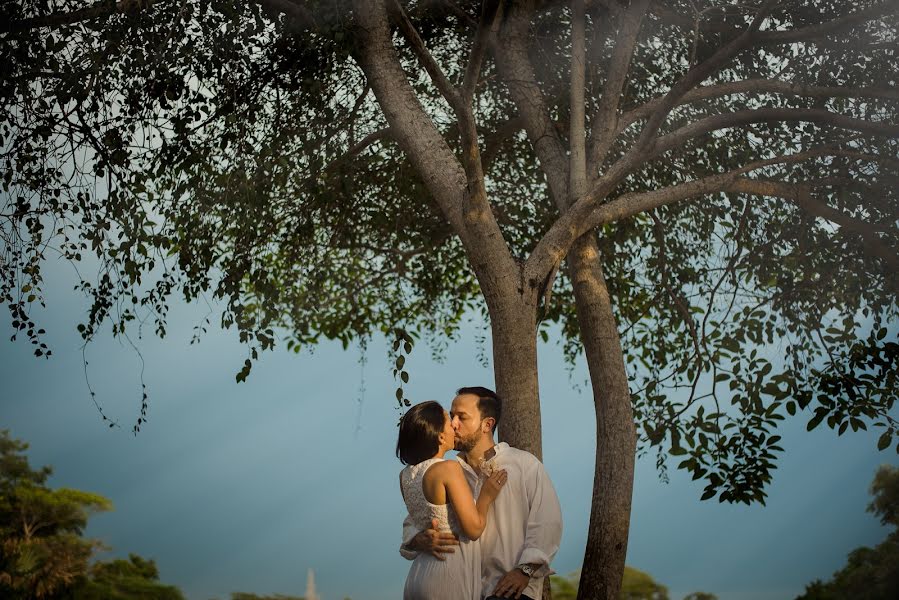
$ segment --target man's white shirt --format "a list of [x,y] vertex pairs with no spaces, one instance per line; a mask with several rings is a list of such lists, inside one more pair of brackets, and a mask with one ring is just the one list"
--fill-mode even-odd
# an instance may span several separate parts
[[[541,600],[544,577],[553,573],[550,564],[560,545],[562,526],[561,511],[557,495],[541,462],[533,455],[502,442],[494,446],[495,456],[488,460],[497,469],[506,469],[509,479],[489,510],[486,527],[480,538],[482,562],[482,594],[485,598],[492,592],[503,575],[521,563],[539,564],[523,594]],[[403,524],[403,542],[399,552],[407,559],[414,559],[417,553],[406,549],[405,545],[419,532],[408,515]],[[484,480],[459,455],[458,459],[476,499]]]

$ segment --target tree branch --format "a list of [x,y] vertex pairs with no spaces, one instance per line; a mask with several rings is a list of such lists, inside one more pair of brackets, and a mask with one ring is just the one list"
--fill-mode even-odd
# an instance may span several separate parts
[[42,16],[7,22],[0,25],[0,33],[21,32],[41,28],[56,28],[103,17],[118,13],[124,13],[133,14],[140,11],[149,9],[152,5],[158,3],[158,0],[127,0],[111,1],[107,0],[99,2],[87,7],[68,12],[61,11]]
[[493,44],[493,53],[502,77],[509,89],[547,181],[552,196],[557,206],[566,206],[568,194],[568,165],[567,152],[551,118],[546,102],[529,59],[527,47],[531,12],[534,8],[523,2],[513,4],[499,35],[501,43]]
[[569,171],[569,189],[571,197],[576,198],[585,193],[587,184],[586,176],[585,101],[586,56],[585,39],[585,11],[584,0],[572,0],[571,43],[572,47],[570,73],[570,110],[569,125],[570,129],[569,140],[570,148]]
[[899,270],[899,257],[894,250],[887,245],[878,237],[877,233],[883,231],[883,227],[863,221],[832,208],[812,195],[809,185],[788,183],[779,181],[740,178],[730,182],[724,191],[782,198],[788,200],[808,213],[834,223],[847,230],[860,236],[865,247],[869,253],[885,261],[895,274]]
[[512,294],[519,288],[518,266],[513,259],[485,196],[471,191],[466,180],[466,172],[423,108],[402,67],[392,41],[384,1],[356,0],[353,9],[359,21],[359,41],[354,57],[362,68],[384,114],[394,137],[405,152],[455,233],[459,236],[474,271],[482,286],[495,290],[504,286]]
[[827,22],[788,31],[771,31],[761,32],[757,37],[756,42],[760,44],[785,44],[811,40],[834,34],[885,15],[899,12],[899,4],[893,0],[886,1],[832,20]]
[[535,247],[526,263],[526,268],[529,273],[549,272],[554,264],[564,258],[577,238],[594,228],[634,216],[639,213],[694,197],[717,192],[731,191],[731,185],[746,173],[777,164],[794,163],[825,155],[833,155],[841,152],[830,146],[825,146],[794,154],[753,162],[731,171],[652,191],[628,193],[604,204],[596,204],[604,198],[604,192],[601,187],[595,187],[558,219]]
[[[681,98],[680,105],[736,94],[757,94],[768,93],[827,98],[853,98],[858,97],[891,100],[899,100],[899,89],[892,88],[858,88],[815,86],[764,79],[750,79],[700,87],[690,91]],[[657,109],[665,98],[659,97],[625,113],[621,118],[616,132],[616,136],[635,122],[646,117]]]
[[467,106],[471,104],[474,91],[477,85],[481,68],[488,44],[488,38],[497,34],[499,21],[502,17],[503,5],[501,0],[495,0],[491,2],[485,2],[482,9],[474,41],[464,76],[460,94],[462,102]]
[[635,0],[621,16],[619,28],[613,55],[611,59],[606,80],[596,112],[592,119],[591,133],[589,145],[588,172],[594,173],[600,168],[617,136],[617,115],[622,91],[624,87],[643,18],[651,0]]
[[633,147],[632,153],[639,152],[651,143],[656,133],[667,118],[671,111],[681,100],[684,95],[720,68],[729,60],[741,51],[750,46],[762,23],[772,9],[777,4],[776,0],[767,0],[758,11],[750,24],[743,33],[721,48],[706,60],[692,68],[676,83],[672,87],[649,117],[636,143]]
[[839,128],[859,131],[871,135],[891,137],[899,137],[899,125],[890,123],[868,121],[847,116],[823,109],[762,108],[762,109],[740,111],[711,116],[690,124],[657,139],[648,155],[648,161],[676,147],[680,146],[690,139],[718,130],[756,123],[773,122],[801,121],[834,126]]
[[370,134],[365,137],[359,142],[348,149],[345,154],[333,160],[321,170],[324,172],[328,172],[340,166],[360,153],[368,147],[381,140],[392,138],[392,132],[390,127],[385,127]]
[[398,0],[389,0],[388,9],[390,14],[398,25],[403,36],[407,40],[424,68],[437,88],[453,109],[458,114],[462,108],[462,101],[456,90],[428,50],[419,34]]

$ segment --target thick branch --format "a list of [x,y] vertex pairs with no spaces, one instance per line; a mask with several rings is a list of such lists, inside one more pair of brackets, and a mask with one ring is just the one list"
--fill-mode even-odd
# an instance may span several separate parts
[[538,158],[541,169],[546,177],[554,201],[564,207],[568,196],[568,165],[567,152],[551,118],[546,102],[529,59],[527,48],[529,36],[530,16],[534,7],[523,1],[511,7],[505,25],[500,32],[499,41],[493,45],[494,56],[503,79],[508,86],[531,143]]
[[760,33],[756,41],[760,44],[783,44],[808,41],[842,32],[857,25],[873,20],[891,13],[899,13],[899,4],[894,0],[886,0],[886,1],[832,20],[827,22],[787,31],[769,31]]
[[542,274],[549,273],[555,263],[564,258],[576,239],[594,228],[630,217],[642,212],[694,197],[717,192],[731,191],[731,184],[747,173],[776,164],[794,163],[825,155],[841,154],[840,150],[825,146],[789,155],[752,162],[738,169],[653,191],[628,193],[604,204],[598,204],[608,192],[599,186],[583,197],[554,223],[537,245],[526,262],[525,268],[530,277],[538,277]]
[[353,5],[359,22],[359,43],[356,58],[366,75],[393,134],[428,188],[449,224],[462,241],[478,280],[485,289],[517,288],[519,283],[518,270],[485,197],[471,192],[462,166],[421,105],[404,72],[394,47],[383,1],[357,0]]
[[[758,94],[769,93],[820,98],[869,98],[889,100],[899,100],[899,89],[883,88],[859,88],[815,86],[765,79],[750,79],[700,87],[684,94],[679,105],[736,94]],[[637,121],[653,113],[665,98],[659,97],[625,113],[620,120],[616,135]]]
[[572,49],[570,73],[570,147],[569,188],[571,196],[576,198],[586,192],[585,88],[586,69],[585,62],[586,58],[585,41],[585,9],[583,0],[572,0],[572,20],[571,31]]
[[454,110],[458,113],[463,104],[456,90],[428,50],[418,32],[406,14],[399,0],[389,0],[389,8],[391,13],[398,25],[403,36],[409,43],[420,62],[440,92]]
[[743,33],[721,48],[706,60],[692,68],[674,85],[661,101],[655,110],[649,117],[633,150],[639,153],[644,148],[649,145],[673,108],[679,103],[684,95],[722,67],[732,58],[741,51],[750,46],[762,23],[775,4],[776,0],[766,0],[765,4],[760,8],[750,24]]
[[7,22],[0,25],[0,33],[19,32],[40,28],[57,28],[63,26],[91,20],[117,13],[125,13],[132,14],[150,8],[158,0],[120,0],[118,2],[106,0],[87,7],[69,12],[55,12],[48,15]]
[[685,126],[671,133],[658,138],[648,156],[647,160],[658,156],[665,152],[681,146],[689,140],[714,131],[756,123],[775,122],[794,122],[798,121],[809,122],[862,132],[867,134],[890,137],[899,137],[899,125],[885,122],[876,122],[850,117],[823,109],[762,108],[762,109],[740,111],[711,116]]
[[608,72],[598,107],[592,121],[588,167],[589,172],[594,173],[599,169],[613,143],[616,136],[619,105],[622,91],[624,87],[643,18],[651,0],[635,0],[621,16],[614,52],[609,65]]
[[485,2],[482,8],[482,12],[464,76],[460,94],[463,103],[468,107],[471,103],[473,94],[477,84],[488,43],[488,38],[495,35],[498,29],[499,21],[502,17],[503,6],[501,0],[492,2]]
[[884,228],[847,215],[832,208],[812,195],[809,186],[777,181],[740,178],[731,182],[724,191],[782,198],[790,201],[808,213],[834,223],[847,230],[860,236],[865,247],[869,253],[885,261],[895,274],[899,270],[899,257],[894,250],[884,243],[876,234]]

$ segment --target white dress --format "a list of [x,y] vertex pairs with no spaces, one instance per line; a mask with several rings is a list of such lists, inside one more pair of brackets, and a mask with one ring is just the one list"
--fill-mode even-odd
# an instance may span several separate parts
[[438,519],[439,531],[452,531],[460,542],[453,553],[444,555],[447,560],[441,561],[427,553],[419,553],[412,563],[404,588],[404,600],[479,600],[481,592],[481,566],[480,545],[478,541],[469,539],[463,534],[456,513],[448,504],[436,505],[427,501],[422,486],[423,475],[430,467],[443,459],[433,458],[414,465],[409,465],[401,472],[400,481],[405,502],[410,516],[420,531],[431,528],[431,519]]

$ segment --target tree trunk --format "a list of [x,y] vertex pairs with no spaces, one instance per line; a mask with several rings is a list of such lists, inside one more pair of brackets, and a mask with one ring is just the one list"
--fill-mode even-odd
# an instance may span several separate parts
[[494,370],[497,392],[504,401],[499,428],[499,438],[512,446],[530,452],[542,460],[542,443],[537,366],[536,333],[536,299],[527,300],[520,296],[491,298],[485,291],[490,315],[493,344]]
[[[493,300],[485,291],[490,315],[493,343],[494,370],[497,394],[503,399],[501,422],[498,430],[500,440],[508,443],[512,446],[529,452],[542,461],[542,433],[539,398],[536,329],[536,297],[528,301],[520,296]],[[550,578],[545,577],[542,600],[552,600]]]
[[568,257],[569,274],[574,286],[578,321],[592,384],[596,416],[597,444],[591,515],[577,600],[618,600],[622,581],[627,549],[636,449],[636,435],[627,377],[620,341],[596,241],[592,233],[584,236],[575,243]]

